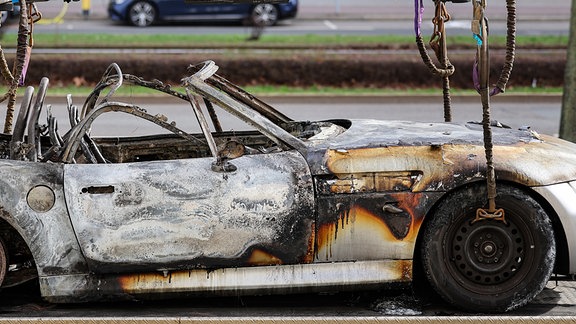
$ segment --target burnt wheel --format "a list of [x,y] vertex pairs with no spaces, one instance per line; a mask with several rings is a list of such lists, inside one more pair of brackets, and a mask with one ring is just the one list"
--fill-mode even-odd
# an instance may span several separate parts
[[477,208],[487,207],[486,188],[482,185],[473,185],[449,195],[438,207],[425,229],[421,247],[421,255],[423,267],[430,284],[447,301],[466,310],[477,312],[504,312],[524,305],[536,296],[545,286],[553,270],[555,255],[555,244],[552,226],[550,219],[538,202],[520,189],[503,185],[498,185],[497,207],[505,210],[505,222],[487,219],[473,222]]
[[141,27],[146,27],[152,25],[155,21],[157,17],[157,12],[155,7],[150,2],[146,1],[136,1],[134,4],[133,3],[128,11],[127,19],[128,17],[128,22],[134,26]]
[[4,281],[6,275],[8,264],[8,256],[6,248],[4,243],[2,239],[0,237],[0,287]]

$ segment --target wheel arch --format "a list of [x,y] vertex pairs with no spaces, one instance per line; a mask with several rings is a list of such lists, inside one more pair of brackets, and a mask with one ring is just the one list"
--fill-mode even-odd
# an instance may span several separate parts
[[[7,272],[7,278],[9,278],[8,285],[12,286],[30,280],[31,278],[38,277],[38,272],[35,263],[34,257],[26,241],[18,230],[4,218],[0,216],[0,236],[5,246],[8,262],[7,267],[11,264],[16,264],[20,267],[26,266],[27,271],[21,272],[16,271],[13,275]],[[34,273],[32,275],[29,269],[32,269]],[[7,284],[5,279],[4,284],[5,286]],[[22,276],[18,274],[22,272]]]
[[[551,220],[554,232],[554,238],[556,242],[556,258],[555,262],[554,273],[561,274],[569,274],[569,269],[570,259],[567,239],[566,234],[559,216],[555,211],[551,204],[541,195],[529,187],[512,181],[498,181],[497,185],[505,185],[519,189],[525,192],[539,203],[543,208]],[[422,261],[418,256],[420,250],[422,246],[422,238],[426,227],[432,218],[439,205],[453,193],[467,187],[485,183],[485,181],[474,181],[459,186],[447,192],[439,199],[435,203],[428,211],[419,229],[413,253],[413,282],[416,292],[421,291],[425,291],[429,287],[423,269]]]
[[[278,11],[279,16],[281,15],[280,8],[279,4],[273,3],[275,4],[270,4],[273,5]],[[250,6],[250,15],[252,12],[256,7],[259,3],[258,4],[254,4]]]
[[19,253],[30,256],[32,258],[33,256],[27,242],[26,241],[18,230],[10,223],[2,217],[0,217],[0,238],[3,239],[7,249],[12,253]]

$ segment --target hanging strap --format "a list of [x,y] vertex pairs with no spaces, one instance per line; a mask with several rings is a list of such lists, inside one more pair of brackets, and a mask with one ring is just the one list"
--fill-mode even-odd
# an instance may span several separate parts
[[498,83],[494,89],[489,90],[490,68],[488,41],[488,20],[485,15],[486,5],[486,0],[473,0],[474,16],[472,26],[472,31],[477,43],[476,63],[474,65],[474,80],[475,86],[481,97],[483,109],[483,118],[482,122],[484,134],[484,143],[487,169],[486,170],[487,187],[488,209],[479,208],[476,213],[476,217],[473,222],[488,219],[498,220],[506,223],[505,214],[505,210],[497,208],[495,200],[497,195],[495,172],[493,162],[493,147],[490,114],[490,96],[503,92],[509,79],[513,64],[515,47],[515,0],[508,0],[507,4],[508,12],[507,52],[506,63],[500,76]]
[[424,11],[423,0],[415,0],[415,25],[416,41],[421,56],[424,62],[431,72],[436,75],[441,76],[449,76],[453,75],[455,71],[454,66],[450,65],[445,68],[439,68],[433,63],[431,58],[428,53],[421,34],[421,30],[422,18]]
[[472,31],[477,43],[477,48],[476,61],[474,68],[478,75],[478,81],[477,90],[480,94],[483,110],[483,117],[482,121],[484,136],[484,144],[486,160],[486,171],[487,187],[488,209],[478,208],[475,221],[491,218],[500,218],[504,221],[504,211],[496,208],[495,200],[497,195],[495,173],[493,162],[493,151],[492,132],[490,122],[490,97],[489,88],[490,66],[488,42],[488,21],[485,16],[486,0],[473,0],[474,10],[474,18],[472,24]]
[[[490,61],[488,43],[488,20],[485,14],[487,0],[473,0],[473,13],[472,32],[477,44],[476,60],[473,69],[473,79],[475,88],[480,93],[483,110],[483,117],[482,121],[484,136],[484,143],[486,159],[486,169],[488,209],[481,208],[477,210],[475,222],[480,220],[489,219],[499,220],[506,223],[504,210],[496,208],[496,181],[493,158],[493,146],[490,116],[490,96],[504,92],[512,70],[515,55],[516,7],[515,0],[507,0],[507,27],[506,60],[498,81],[494,89],[489,90],[490,70]],[[423,0],[415,0],[415,9],[414,28],[416,36],[416,41],[422,59],[432,73],[440,76],[444,79],[445,107],[445,120],[449,121],[449,90],[449,78],[454,72],[454,68],[448,60],[445,38],[445,29],[444,25],[450,18],[445,6],[445,1],[462,3],[468,0],[435,0],[436,14],[433,21],[434,29],[430,44],[443,68],[436,67],[429,56],[421,36],[422,17],[424,12]]]
[[434,25],[434,31],[429,43],[435,54],[441,66],[440,68],[435,65],[429,55],[421,35],[422,18],[424,11],[423,0],[415,0],[415,9],[414,28],[416,36],[416,42],[422,59],[425,64],[432,73],[442,78],[443,84],[444,112],[444,118],[445,122],[452,122],[451,109],[450,84],[449,77],[454,74],[455,69],[449,60],[447,54],[446,34],[445,29],[445,23],[450,20],[450,16],[446,9],[445,4],[443,0],[435,0],[435,16],[432,21]]
[[[507,82],[509,81],[515,58],[516,36],[516,4],[515,0],[507,0],[507,25],[506,48],[506,55],[505,62],[498,80],[494,88],[490,90],[489,95],[492,96],[505,92]],[[480,23],[483,19],[487,25],[488,23],[486,17],[483,17],[486,4],[478,3],[475,0],[474,13],[474,18],[472,22],[472,32],[478,46],[481,46],[485,36],[480,34]],[[475,89],[480,92],[481,83],[479,67],[480,63],[479,55],[477,55],[473,68],[473,81]]]

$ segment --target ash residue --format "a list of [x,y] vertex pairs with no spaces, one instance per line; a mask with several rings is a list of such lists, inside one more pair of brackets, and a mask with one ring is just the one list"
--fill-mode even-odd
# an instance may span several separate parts
[[417,316],[423,314],[422,307],[413,297],[406,295],[402,295],[395,297],[388,297],[379,299],[374,302],[371,307],[374,311],[378,312],[384,315],[395,316]]

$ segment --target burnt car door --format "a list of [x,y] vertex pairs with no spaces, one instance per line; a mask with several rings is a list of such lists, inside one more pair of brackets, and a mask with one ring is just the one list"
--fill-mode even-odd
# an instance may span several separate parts
[[79,242],[94,271],[106,267],[129,270],[201,267],[216,267],[300,262],[307,256],[311,229],[311,189],[307,169],[300,156],[293,151],[240,157],[235,161],[236,171],[223,173],[212,171],[213,158],[205,158],[118,164],[73,164],[64,166],[66,201]]
[[[112,272],[233,267],[255,265],[272,265],[311,262],[313,253],[314,209],[312,178],[305,159],[294,149],[254,149],[241,145],[247,152],[227,162],[227,168],[215,168],[216,157],[205,154],[190,158],[121,163],[80,164],[71,163],[64,166],[64,182],[67,207],[81,248],[93,272]],[[223,132],[218,141],[227,144],[249,139],[241,132],[233,132],[233,141],[228,140],[231,133]],[[115,140],[115,150],[125,150],[136,146]],[[137,138],[140,147],[152,147],[155,137],[146,137],[147,145]],[[112,111],[134,108],[108,103]],[[257,138],[266,136],[250,131],[251,136]],[[72,137],[81,138],[81,132]],[[85,125],[78,125],[84,129],[90,129]]]

